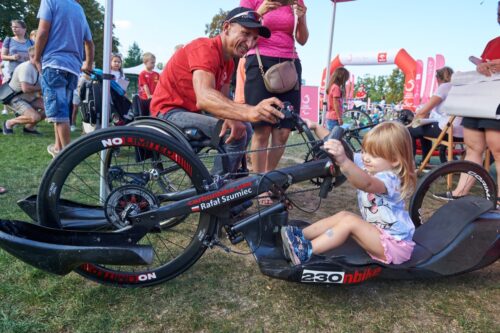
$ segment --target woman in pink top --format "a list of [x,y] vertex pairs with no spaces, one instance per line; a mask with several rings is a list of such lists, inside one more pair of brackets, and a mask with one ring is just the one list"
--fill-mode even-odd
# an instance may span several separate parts
[[326,116],[326,124],[329,131],[331,131],[335,126],[342,125],[343,101],[343,93],[345,90],[345,85],[349,78],[351,74],[343,67],[338,67],[331,76],[329,83],[329,87],[327,87],[328,97],[328,110]]
[[[245,65],[246,78],[244,92],[246,104],[256,105],[264,99],[271,97],[276,97],[283,101],[289,101],[294,107],[295,112],[300,113],[300,88],[302,67],[295,48],[295,40],[303,46],[307,41],[309,34],[306,21],[306,8],[303,0],[295,0],[291,1],[285,0],[276,1],[264,0],[240,0],[240,6],[248,8],[257,12],[263,16],[263,24],[271,30],[271,38],[259,38],[257,45],[265,71],[272,66],[284,61],[293,60],[297,69],[298,78],[298,85],[290,91],[282,94],[272,94],[266,90],[254,49],[248,52]],[[254,131],[251,147],[252,150],[285,145],[292,127],[291,122],[281,122],[278,126],[265,122],[253,123]],[[252,170],[257,173],[264,173],[275,169],[284,152],[284,148],[280,148],[251,154]],[[265,195],[259,201],[261,205],[269,205],[273,202]],[[293,35],[295,19],[297,15],[297,25],[295,39]]]

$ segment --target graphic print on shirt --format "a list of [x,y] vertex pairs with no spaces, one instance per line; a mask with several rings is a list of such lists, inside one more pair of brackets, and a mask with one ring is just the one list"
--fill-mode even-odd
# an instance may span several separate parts
[[364,217],[366,221],[376,225],[384,230],[392,229],[390,228],[397,222],[397,218],[393,213],[388,202],[383,196],[371,193],[361,193],[361,212]]

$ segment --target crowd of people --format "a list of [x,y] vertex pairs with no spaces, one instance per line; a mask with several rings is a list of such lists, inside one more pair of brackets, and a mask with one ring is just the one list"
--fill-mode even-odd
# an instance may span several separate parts
[[[279,121],[285,117],[279,110],[285,100],[292,103],[295,112],[300,113],[301,65],[294,42],[304,45],[309,37],[306,18],[307,8],[303,0],[286,1],[276,0],[240,0],[240,6],[228,12],[222,25],[220,34],[211,38],[198,38],[178,48],[160,75],[154,72],[156,58],[150,52],[143,55],[145,70],[139,75],[139,96],[141,108],[148,110],[151,116],[172,122],[181,128],[199,127],[205,134],[221,136],[225,150],[229,153],[229,168],[224,170],[220,160],[215,161],[213,173],[235,172],[249,143],[257,152],[251,155],[252,168],[255,173],[266,173],[276,168],[284,149],[270,151],[262,148],[281,146],[287,142],[292,125]],[[363,152],[355,156],[354,161],[348,159],[341,143],[337,140],[328,141],[325,146],[351,184],[357,189],[361,216],[352,213],[342,212],[320,221],[303,230],[291,227],[284,227],[281,233],[287,254],[295,265],[307,261],[311,256],[341,245],[348,237],[354,238],[373,258],[382,262],[399,264],[409,259],[414,245],[412,239],[414,228],[403,201],[411,194],[416,182],[413,143],[416,139],[435,135],[442,127],[439,120],[437,125],[411,130],[396,122],[383,122],[367,134],[363,142]],[[3,123],[4,134],[11,134],[13,126],[23,124],[25,132],[34,133],[36,123],[45,117],[54,124],[55,142],[47,148],[54,157],[69,143],[71,94],[77,86],[78,74],[92,70],[93,52],[92,38],[82,8],[74,1],[42,0],[38,16],[40,20],[33,48],[24,36],[26,27],[18,21],[12,25],[14,36],[9,47],[1,49],[5,59],[17,64],[10,75],[18,90],[24,91],[9,104],[20,115]],[[479,162],[480,153],[488,146],[496,160],[500,160],[500,121],[465,118],[462,122],[467,150],[466,159]],[[329,104],[327,119],[328,129],[310,122],[308,126],[323,138],[334,125],[342,125],[343,95],[349,72],[343,67],[335,69],[327,88]],[[433,114],[443,117],[439,107],[450,88],[451,68],[445,67],[437,71],[437,79],[440,85],[434,97],[417,112],[417,119]],[[278,92],[266,80],[268,69],[286,62],[292,66],[296,80],[287,90]],[[500,70],[500,37],[489,43],[476,69],[480,74],[489,75]],[[239,96],[236,101],[230,98],[230,84],[235,68],[235,59],[245,58],[240,64]],[[111,55],[111,71],[119,85],[124,80],[121,55]],[[258,200],[263,205],[273,204],[268,193]],[[423,139],[424,150],[429,149]],[[61,49],[61,40],[66,41]],[[500,3],[498,20],[500,24]]]

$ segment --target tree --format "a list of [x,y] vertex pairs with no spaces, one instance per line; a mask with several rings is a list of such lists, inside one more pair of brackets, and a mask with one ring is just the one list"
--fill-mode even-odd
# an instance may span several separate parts
[[11,25],[10,21],[13,19],[24,19],[24,9],[25,5],[26,5],[24,1],[14,0],[2,0],[0,3],[0,39],[2,40],[6,37],[12,35]]
[[[40,0],[2,0],[0,3],[0,38],[7,36],[11,36],[12,32],[10,28],[10,19],[21,19],[25,21],[27,25],[27,34],[38,27],[38,22],[37,15],[40,4]],[[80,4],[84,10],[93,38],[95,46],[95,58],[96,66],[102,68],[103,52],[104,18],[104,7],[100,6],[96,0],[80,0]],[[119,44],[118,38],[113,38],[112,47],[113,51],[117,51]]]
[[134,41],[132,45],[129,47],[128,51],[127,56],[124,60],[123,67],[127,68],[136,66],[142,63],[142,53],[143,53],[139,46],[137,42]]
[[218,13],[214,15],[210,24],[206,24],[205,27],[205,34],[209,37],[214,37],[221,33],[223,23],[229,11],[225,11],[221,9],[220,8]]
[[403,100],[404,82],[404,76],[401,70],[395,68],[387,80],[387,84],[386,101],[388,103],[398,103]]

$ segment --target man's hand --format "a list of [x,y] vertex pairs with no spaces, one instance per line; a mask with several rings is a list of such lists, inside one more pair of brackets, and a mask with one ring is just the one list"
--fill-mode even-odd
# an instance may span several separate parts
[[344,148],[342,144],[339,140],[331,139],[324,143],[324,149],[335,158],[335,163],[339,166],[341,166],[348,158],[346,155]]
[[273,124],[277,122],[285,117],[283,113],[279,111],[276,107],[277,106],[281,108],[283,107],[283,103],[278,99],[273,97],[266,99],[262,100],[259,104],[251,108],[250,112],[248,116],[250,122],[266,121]]
[[84,61],[81,68],[81,71],[87,74],[90,74],[92,71],[92,64],[91,64],[86,61]]
[[34,58],[33,63],[39,73],[42,74],[42,65],[40,60],[39,59],[35,59]]
[[225,142],[227,144],[231,143],[232,141],[240,139],[246,135],[246,127],[244,123],[240,121],[229,120],[225,120],[222,126],[221,131],[219,135],[219,137],[223,137],[226,133],[227,130],[230,129],[230,134],[229,136]]

